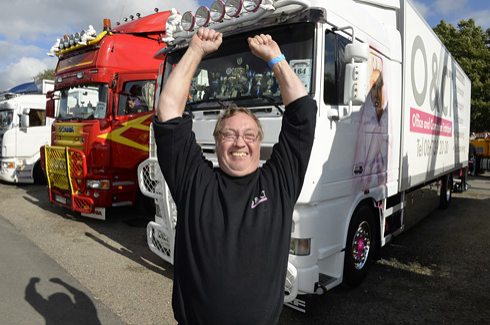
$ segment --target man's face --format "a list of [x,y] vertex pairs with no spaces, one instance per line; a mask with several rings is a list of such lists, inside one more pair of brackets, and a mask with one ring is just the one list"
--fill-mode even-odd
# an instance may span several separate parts
[[133,108],[135,106],[136,98],[137,97],[128,97],[128,104],[129,108]]
[[[228,175],[237,177],[244,176],[253,172],[257,169],[260,157],[260,142],[258,138],[258,128],[253,118],[243,113],[239,113],[231,117],[224,119],[222,123],[219,136],[216,145],[219,167]],[[239,135],[236,140],[226,139],[222,134],[231,132]],[[255,135],[255,141],[246,141],[244,134]]]

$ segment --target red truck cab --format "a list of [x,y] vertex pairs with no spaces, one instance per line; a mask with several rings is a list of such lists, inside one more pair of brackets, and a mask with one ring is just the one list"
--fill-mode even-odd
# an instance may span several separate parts
[[149,131],[152,118],[155,112],[158,70],[163,60],[153,58],[155,53],[165,45],[162,39],[165,32],[165,23],[170,14],[169,10],[135,19],[111,29],[109,20],[104,20],[104,31],[96,36],[87,37],[87,32],[82,31],[79,35],[65,36],[61,41],[61,47],[56,53],[58,60],[55,77],[55,91],[48,94],[47,115],[54,117],[51,146],[42,147],[43,166],[48,180],[48,189],[51,202],[79,212],[83,215],[105,220],[106,208],[122,206],[133,206],[138,196],[137,166],[148,157]]

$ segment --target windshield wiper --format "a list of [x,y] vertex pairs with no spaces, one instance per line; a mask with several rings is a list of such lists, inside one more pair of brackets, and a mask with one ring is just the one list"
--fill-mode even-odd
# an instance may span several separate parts
[[[208,99],[193,103],[187,103],[187,105],[190,109],[195,111],[212,110],[218,110],[224,109],[226,108],[234,102],[230,99],[228,99],[224,101],[219,98],[212,98]],[[207,106],[207,105],[212,103],[216,103],[220,105],[211,105]]]

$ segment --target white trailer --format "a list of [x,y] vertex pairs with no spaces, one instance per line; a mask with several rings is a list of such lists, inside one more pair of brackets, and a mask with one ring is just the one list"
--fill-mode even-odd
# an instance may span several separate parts
[[[294,211],[287,279],[285,279],[285,302],[301,311],[305,308],[298,295],[323,293],[342,283],[348,286],[358,285],[364,278],[371,262],[383,246],[435,206],[447,207],[451,199],[453,175],[460,175],[468,163],[471,83],[468,78],[409,0],[350,0],[336,1],[312,0],[244,1],[250,12],[207,25],[224,33],[224,41],[219,51],[204,58],[197,71],[190,90],[188,109],[194,120],[193,128],[204,155],[216,164],[212,132],[221,106],[232,102],[252,109],[260,119],[265,133],[261,151],[261,160],[267,159],[278,136],[283,110],[279,89],[272,73],[249,52],[246,38],[257,33],[268,33],[278,42],[289,63],[304,82],[306,89],[318,105],[317,124],[313,149],[304,185]],[[155,200],[157,211],[154,221],[147,226],[148,244],[151,250],[168,262],[173,263],[173,245],[177,213],[158,166],[154,146],[151,142],[150,158],[141,164],[139,170],[141,191]],[[162,78],[168,76],[197,27],[192,28],[193,21],[203,23],[207,22],[206,10],[200,9],[193,15],[184,13],[181,26],[191,31],[175,31],[165,51],[167,55]],[[219,20],[221,11],[218,3],[211,11]],[[240,1],[230,0],[229,10],[239,8]]]
[[54,89],[54,81],[50,80],[42,80],[31,85],[22,85],[23,87],[15,87],[4,93],[0,94],[0,136],[1,140],[0,173],[0,180],[7,182],[18,183],[25,183],[44,182],[45,178],[40,163],[40,147],[50,143],[51,125],[54,119],[46,118],[46,93]]

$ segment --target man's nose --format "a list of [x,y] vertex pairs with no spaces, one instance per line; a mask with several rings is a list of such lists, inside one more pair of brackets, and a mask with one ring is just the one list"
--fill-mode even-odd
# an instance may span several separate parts
[[235,145],[242,146],[246,145],[245,144],[244,137],[244,135],[237,134],[235,140]]

